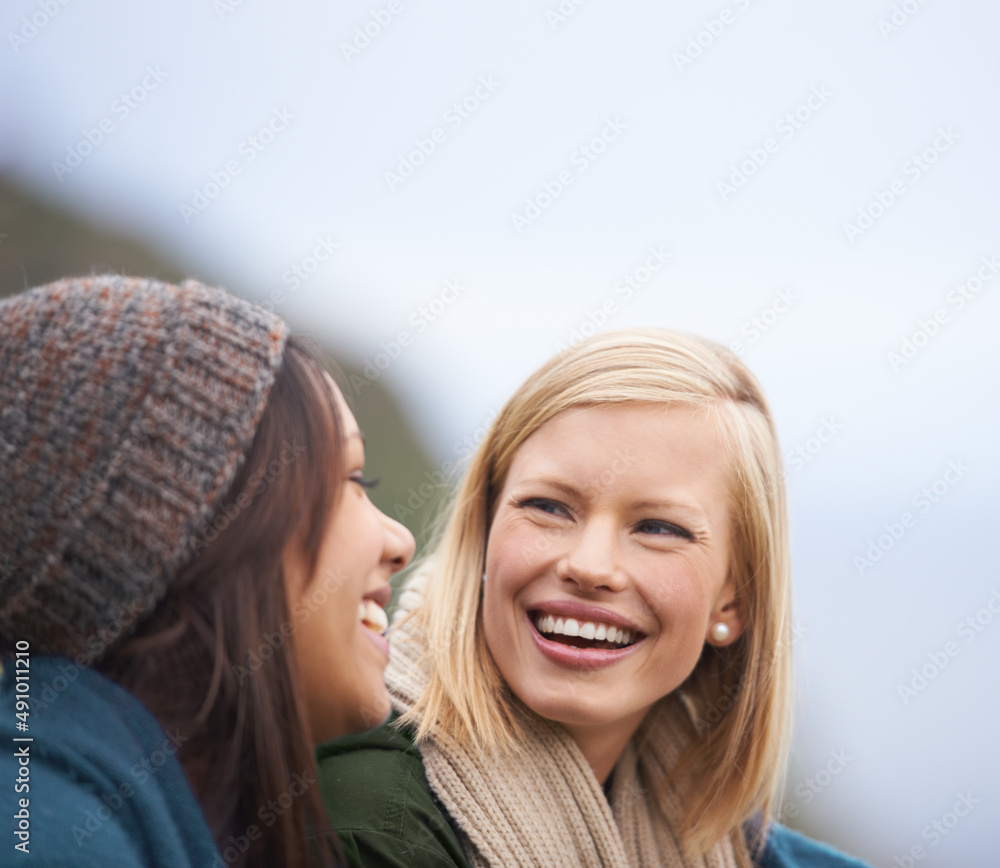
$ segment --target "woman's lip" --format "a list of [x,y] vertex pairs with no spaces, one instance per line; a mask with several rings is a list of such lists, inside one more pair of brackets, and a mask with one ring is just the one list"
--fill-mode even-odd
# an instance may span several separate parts
[[372,600],[384,610],[387,606],[390,600],[392,590],[389,584],[385,583],[373,591],[367,593],[363,596],[362,600],[368,599]]
[[598,669],[618,662],[636,649],[645,639],[640,639],[631,645],[613,649],[596,649],[578,648],[549,640],[538,631],[529,615],[527,621],[536,645],[544,656],[561,666],[579,669]]
[[591,622],[604,623],[645,635],[643,631],[632,622],[621,615],[607,609],[570,600],[554,600],[541,602],[527,607],[529,612],[542,613],[565,618],[573,618],[580,622]]
[[367,627],[363,623],[359,622],[359,626],[365,634],[376,646],[382,653],[388,662],[390,656],[390,647],[387,639],[382,635]]

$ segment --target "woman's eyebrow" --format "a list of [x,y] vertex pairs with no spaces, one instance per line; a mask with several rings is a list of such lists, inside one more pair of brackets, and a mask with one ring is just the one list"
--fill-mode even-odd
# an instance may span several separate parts
[[[707,524],[707,516],[704,510],[696,504],[688,501],[665,498],[659,499],[645,499],[633,502],[629,505],[634,511],[653,510],[664,510],[677,511],[687,514],[693,520]],[[517,487],[537,485],[542,485],[556,489],[572,497],[581,497],[594,487],[578,488],[572,484],[561,480],[542,476],[544,477],[532,477],[518,482]]]
[[518,487],[536,485],[542,485],[557,489],[568,495],[577,497],[581,494],[580,490],[571,484],[558,480],[545,477],[536,477],[522,480],[517,483]]
[[688,502],[667,499],[651,500],[647,500],[636,501],[632,505],[633,509],[640,510],[653,509],[677,510],[689,513],[700,518],[704,518],[706,513],[696,504]]
[[[655,509],[675,509],[690,513],[698,517],[703,518],[705,514],[701,508],[692,502],[664,498],[660,499],[643,499],[630,504],[634,510]],[[588,491],[592,491],[595,486],[586,486],[581,489],[570,483],[557,479],[546,477],[533,477],[517,482],[518,486],[544,485],[562,491],[571,496],[580,496]]]

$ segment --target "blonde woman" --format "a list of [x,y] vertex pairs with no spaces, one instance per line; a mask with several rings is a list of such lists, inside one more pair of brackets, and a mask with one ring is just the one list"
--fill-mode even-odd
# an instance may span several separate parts
[[402,596],[386,678],[396,711],[384,728],[319,748],[323,798],[350,860],[357,866],[446,866],[568,868],[584,866],[860,866],[857,862],[771,823],[774,800],[782,779],[790,729],[789,553],[781,455],[768,405],[755,378],[732,354],[705,340],[653,329],[614,332],[589,339],[548,362],[517,391],[494,422],[461,482],[435,550]]

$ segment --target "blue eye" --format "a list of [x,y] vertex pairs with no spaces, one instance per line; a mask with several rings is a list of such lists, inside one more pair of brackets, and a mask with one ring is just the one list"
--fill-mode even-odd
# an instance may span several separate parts
[[693,539],[692,533],[676,525],[666,522],[651,520],[641,522],[637,527],[637,530],[642,533],[647,533],[651,535],[676,536],[689,540]]
[[542,498],[528,498],[516,503],[517,508],[527,508],[536,509],[544,513],[552,515],[566,515],[566,509],[563,505],[555,501]]

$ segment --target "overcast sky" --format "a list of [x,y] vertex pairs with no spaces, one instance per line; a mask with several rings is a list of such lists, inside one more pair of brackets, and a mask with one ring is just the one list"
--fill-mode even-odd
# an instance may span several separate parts
[[[320,335],[395,390],[432,454],[443,463],[559,345],[593,329],[662,324],[734,344],[770,394],[788,458],[798,622],[799,726],[787,798],[806,825],[880,866],[922,845],[921,866],[985,865],[993,858],[1000,802],[996,675],[1000,651],[1000,593],[995,559],[1000,291],[998,6],[982,0],[810,3],[746,0],[657,4],[650,2],[344,3],[183,0],[161,5],[9,0],[0,16],[0,172],[98,223],[129,232],[178,259],[194,274],[212,274],[271,303],[297,327]],[[945,836],[932,829],[967,791],[982,801]],[[807,786],[839,750],[852,759],[818,791]],[[937,672],[933,664],[950,641],[960,650]],[[927,665],[935,675],[918,691],[912,670]]]

